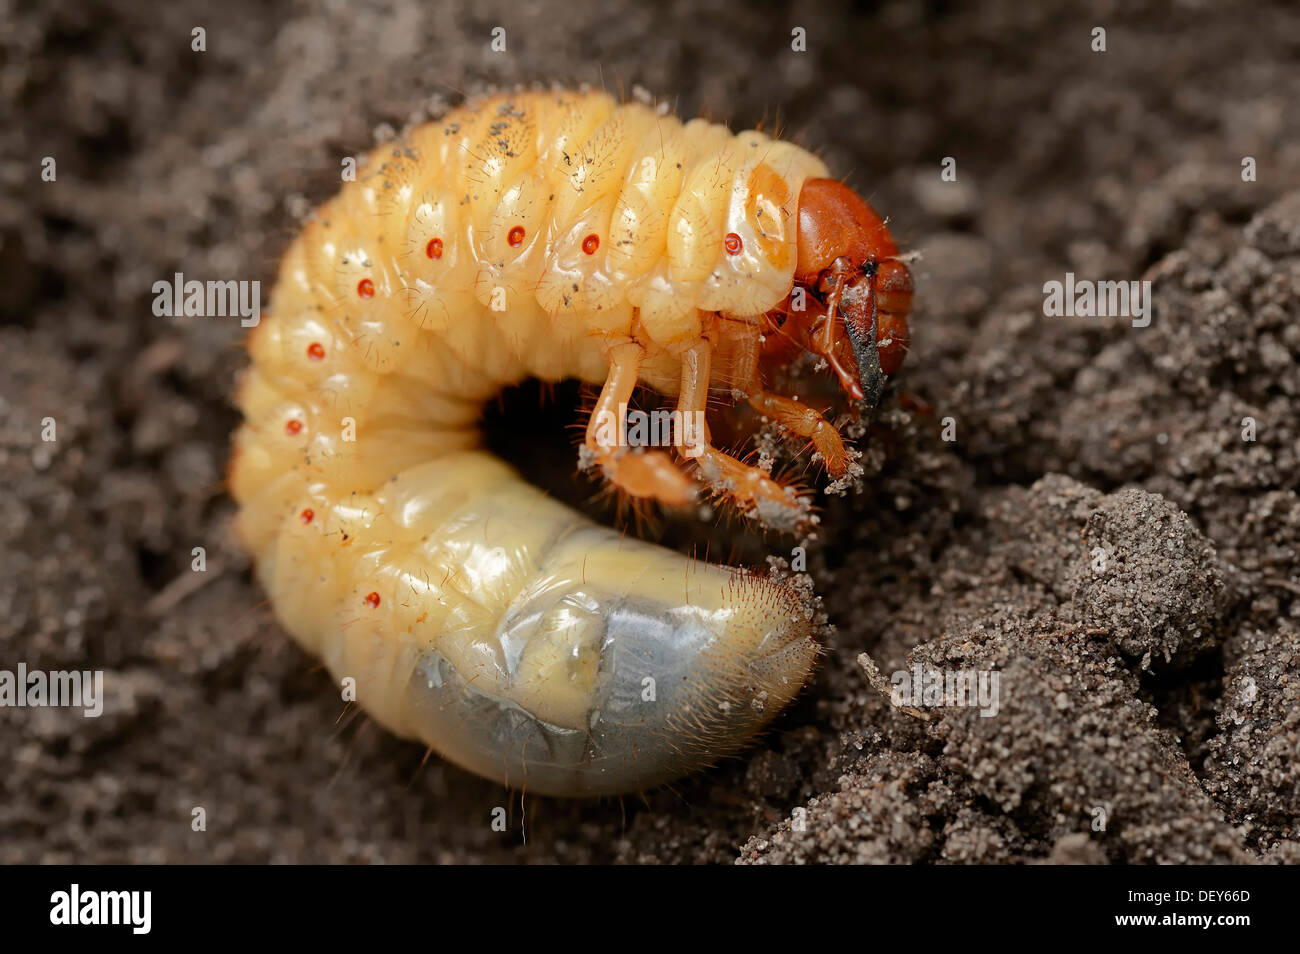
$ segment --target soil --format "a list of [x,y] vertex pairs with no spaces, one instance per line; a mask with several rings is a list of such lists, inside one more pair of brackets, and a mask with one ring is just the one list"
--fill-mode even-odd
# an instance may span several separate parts
[[[0,708],[0,862],[799,862],[996,863],[1297,862],[1300,854],[1300,242],[1300,12],[1288,3],[819,3],[449,2],[297,3],[88,0],[76,4],[0,4],[0,504],[0,669],[103,669],[106,701],[101,719],[70,709]],[[823,535],[808,564],[836,630],[813,683],[753,750],[645,797],[576,802],[510,794],[393,738],[342,703],[326,675],[279,630],[232,537],[223,479],[244,330],[236,319],[165,319],[152,314],[152,284],[173,276],[256,279],[269,289],[278,259],[305,213],[337,187],[341,160],[478,90],[541,81],[651,89],[685,115],[706,114],[740,128],[764,122],[816,150],[883,211],[904,247],[920,251],[911,351],[897,392],[869,442],[864,490],[822,500]],[[1065,277],[1152,282],[1153,319],[1044,317],[1044,284]],[[895,671],[996,670],[1002,685],[996,717],[970,707],[893,707],[888,692]],[[554,483],[572,482],[572,448],[560,420]],[[506,27],[507,52],[490,50],[492,27]],[[805,27],[808,52],[791,51],[792,28]],[[205,548],[206,572],[192,573],[193,547]],[[507,808],[507,831],[493,830],[493,808]],[[206,52],[192,50],[193,28],[206,30]],[[56,159],[56,180],[42,180],[43,157]],[[944,157],[955,159],[956,182],[941,179]]]

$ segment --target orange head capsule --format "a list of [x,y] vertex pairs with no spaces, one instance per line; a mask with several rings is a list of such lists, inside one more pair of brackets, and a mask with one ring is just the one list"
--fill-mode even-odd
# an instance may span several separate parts
[[884,221],[856,192],[837,180],[811,179],[804,183],[799,200],[796,282],[807,287],[823,307],[809,316],[808,349],[825,357],[852,400],[866,398],[872,407],[878,403],[886,376],[899,370],[910,338],[906,321],[913,293],[912,280]]

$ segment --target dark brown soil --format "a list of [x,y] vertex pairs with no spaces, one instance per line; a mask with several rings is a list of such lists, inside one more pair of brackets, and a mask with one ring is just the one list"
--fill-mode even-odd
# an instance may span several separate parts
[[[4,5],[0,39],[0,669],[104,669],[107,698],[102,719],[67,709],[0,708],[0,861],[1160,862],[1300,860],[1300,191],[1300,88],[1300,15],[1290,3],[989,3],[675,3],[376,2],[344,4],[90,2]],[[340,710],[337,690],[277,628],[228,531],[232,505],[221,489],[243,333],[237,320],[155,318],[150,286],[173,275],[270,280],[301,215],[337,187],[340,159],[485,85],[554,80],[646,88],[738,127],[774,120],[887,211],[903,244],[921,251],[913,345],[886,431],[872,440],[867,491],[824,501],[824,547],[809,564],[838,632],[810,689],[751,753],[646,798],[577,803],[507,794]],[[895,709],[867,678],[916,665],[1001,672],[1001,711]],[[1042,284],[1070,272],[1089,279],[1151,279],[1155,320],[1044,318]],[[488,49],[495,25],[507,27],[508,53]],[[808,53],[790,51],[794,26],[807,28]],[[207,549],[207,573],[189,571],[194,546]],[[943,157],[956,158],[957,183],[939,179]],[[509,809],[509,831],[492,830],[494,807]],[[41,181],[44,156],[57,159],[57,181]],[[193,808],[206,809],[206,832],[191,831]],[[57,442],[40,439],[45,417],[56,419]],[[207,52],[190,50],[197,26],[206,28]],[[1106,52],[1091,50],[1095,26],[1106,28]]]

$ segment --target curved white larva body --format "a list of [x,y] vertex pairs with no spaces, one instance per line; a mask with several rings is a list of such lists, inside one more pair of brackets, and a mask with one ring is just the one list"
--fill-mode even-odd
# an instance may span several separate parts
[[[246,420],[236,437],[230,487],[241,508],[237,524],[280,621],[341,680],[352,676],[363,708],[393,732],[424,741],[450,760],[506,784],[565,796],[641,790],[696,769],[743,745],[802,686],[817,652],[809,609],[787,587],[728,568],[708,565],[599,526],[547,497],[478,447],[477,421],[482,403],[523,378],[604,380],[609,343],[634,337],[647,351],[641,380],[670,395],[677,389],[676,350],[700,338],[702,311],[753,321],[789,294],[795,264],[797,201],[804,178],[826,175],[821,161],[793,145],[696,121],[684,124],[643,105],[585,92],[532,92],[486,98],[414,131],[401,146],[377,150],[362,176],[325,205],[286,254],[268,315],[250,340],[252,363],[238,395]],[[739,253],[723,249],[728,232],[741,237]]]

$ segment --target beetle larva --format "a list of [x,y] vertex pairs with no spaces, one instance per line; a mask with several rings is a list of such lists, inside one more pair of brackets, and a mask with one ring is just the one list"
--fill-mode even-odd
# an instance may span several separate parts
[[807,151],[788,143],[695,120],[684,124],[657,109],[594,92],[536,91],[481,98],[375,152],[363,175],[323,206],[285,255],[268,315],[249,340],[252,363],[238,394],[246,420],[236,436],[230,487],[241,508],[237,524],[280,621],[337,679],[354,678],[358,702],[381,724],[484,776],[537,792],[577,796],[641,790],[693,771],[742,746],[801,689],[819,651],[811,611],[796,591],[775,579],[697,561],[605,528],[552,500],[480,447],[479,409],[504,388],[532,376],[549,382],[572,378],[603,385],[580,454],[583,464],[632,496],[678,505],[706,487],[769,525],[790,528],[801,521],[802,500],[770,475],[713,447],[706,426],[662,449],[633,448],[598,423],[621,415],[638,384],[675,402],[682,415],[703,414],[711,386],[813,443],[831,474],[846,473],[849,458],[839,434],[815,409],[764,388],[765,373],[806,350],[823,358],[850,397],[874,403],[906,349],[911,280],[883,221]]

